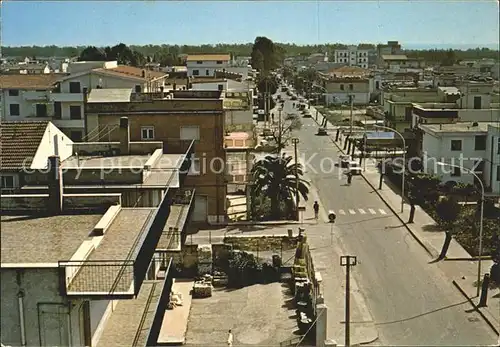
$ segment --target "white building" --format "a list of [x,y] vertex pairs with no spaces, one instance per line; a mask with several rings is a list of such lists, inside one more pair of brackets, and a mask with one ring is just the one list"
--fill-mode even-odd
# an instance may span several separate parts
[[189,77],[204,76],[214,76],[216,70],[222,70],[227,69],[230,65],[231,58],[229,54],[199,54],[197,55],[188,55],[186,59],[187,68]]
[[341,63],[346,64],[350,66],[358,66],[365,69],[369,67],[369,54],[370,50],[366,49],[358,49],[358,46],[352,45],[347,47],[347,49],[335,50],[334,55],[334,63]]
[[[494,194],[500,194],[500,123],[480,122],[461,122],[452,124],[419,124],[419,128],[423,131],[422,148],[424,159],[424,169],[427,173],[438,175],[445,182],[451,181],[474,184],[474,175],[462,171],[456,166],[460,166],[473,171],[481,178],[485,186]],[[440,162],[456,165],[455,167],[437,165]]]
[[35,118],[41,120],[50,120],[75,141],[81,141],[84,133],[84,92],[92,89],[123,88],[130,88],[137,92],[159,91],[165,84],[166,74],[162,72],[150,71],[130,66],[118,65],[114,62],[79,62],[70,64],[69,69],[72,74],[32,75],[16,75],[4,75],[0,76],[0,89],[2,93],[2,119],[11,121]]

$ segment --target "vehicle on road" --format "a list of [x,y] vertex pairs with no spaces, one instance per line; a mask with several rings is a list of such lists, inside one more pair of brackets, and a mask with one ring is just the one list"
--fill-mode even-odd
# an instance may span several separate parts
[[326,128],[321,127],[317,129],[319,130],[318,131],[316,135],[320,136],[324,136],[328,135],[327,132]]
[[312,118],[311,111],[310,113],[309,109],[305,109],[303,112],[303,117],[306,118]]
[[351,156],[349,155],[342,155],[339,157],[340,161],[339,166],[342,168],[348,168],[349,164],[352,160]]
[[296,99],[297,101],[297,96],[296,95],[292,95],[291,98],[291,100],[295,101]]
[[288,92],[288,88],[285,86],[284,85],[281,89],[282,92]]
[[362,171],[362,169],[358,162],[356,161],[350,161],[347,168],[349,173],[350,172],[353,175],[361,175]]

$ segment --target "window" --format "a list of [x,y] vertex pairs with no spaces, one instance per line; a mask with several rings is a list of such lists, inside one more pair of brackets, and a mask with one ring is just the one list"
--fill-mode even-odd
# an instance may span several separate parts
[[81,111],[81,107],[79,106],[70,106],[70,119],[74,120],[78,120],[82,118]]
[[203,64],[203,61],[197,61],[196,64]]
[[200,126],[181,126],[180,129],[180,139],[183,140],[200,140],[199,127]]
[[224,62],[220,61],[217,61],[216,64],[222,64]]
[[191,165],[189,170],[188,175],[193,176],[199,175],[201,174],[200,169],[201,165],[200,164],[200,158],[196,157],[196,156],[194,153],[191,158]]
[[475,109],[481,109],[481,96],[474,96],[473,103],[474,110]]
[[47,105],[45,104],[36,104],[36,117],[47,117]]
[[497,147],[497,154],[500,154],[500,137],[498,138]]
[[219,84],[218,86],[218,90],[221,91],[223,91],[224,87],[222,84]]
[[141,127],[141,139],[144,140],[154,140],[154,127],[152,126],[144,126],[146,127]]
[[70,133],[70,137],[72,141],[77,142],[82,142],[82,132],[80,131],[71,131]]
[[142,92],[142,88],[141,85],[135,85],[135,93],[140,93]]
[[474,166],[472,171],[477,172],[483,172],[484,170],[485,163],[484,160],[480,159],[474,162]]
[[61,102],[54,102],[54,118],[57,119],[61,119],[62,115],[62,111]]
[[349,90],[353,90],[353,84],[349,84]]
[[475,149],[476,151],[481,150],[486,150],[486,146],[487,136],[479,135],[481,136],[475,136]]
[[497,175],[496,180],[500,182],[500,165],[498,165],[497,168],[496,173]]
[[70,92],[71,93],[81,93],[80,84],[80,82],[70,82],[69,86]]
[[10,116],[20,116],[20,105],[18,104],[10,104],[9,106],[10,112]]
[[9,89],[8,95],[11,96],[19,96],[19,90],[15,89]]
[[453,167],[452,169],[451,176],[454,177],[460,177],[461,175],[461,168],[459,167]]
[[192,75],[195,76],[199,76],[199,70],[195,69],[197,70],[193,70]]
[[461,151],[462,149],[462,141],[460,140],[451,140],[451,151]]
[[205,71],[206,76],[209,76],[210,75],[209,70],[205,70],[206,72]]
[[0,188],[5,189],[10,189],[14,188],[14,176],[1,176],[1,186]]
[[342,83],[340,86],[340,90],[344,90],[344,86]]

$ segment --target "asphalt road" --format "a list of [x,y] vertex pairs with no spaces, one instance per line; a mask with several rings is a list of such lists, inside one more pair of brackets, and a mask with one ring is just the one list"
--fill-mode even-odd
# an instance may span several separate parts
[[[338,162],[338,150],[327,136],[315,136],[318,128],[313,119],[302,119],[303,125],[302,129],[294,133],[299,139],[299,151],[313,166],[306,169],[307,178],[318,188],[321,203],[326,210],[334,210],[337,214],[337,225],[339,236],[345,249],[353,255],[357,256],[359,262],[353,273],[372,315],[379,333],[379,345],[397,345],[468,346],[491,345],[497,342],[497,337],[477,313],[469,312],[471,307],[452,285],[451,279],[447,278],[437,264],[427,264],[430,260],[427,254],[404,228],[398,219],[372,190],[362,177],[354,177],[351,187],[346,185],[346,177],[339,172],[339,168],[331,168],[331,163]],[[286,101],[283,112],[296,112],[292,107],[292,102]],[[320,171],[322,161],[325,173]]]

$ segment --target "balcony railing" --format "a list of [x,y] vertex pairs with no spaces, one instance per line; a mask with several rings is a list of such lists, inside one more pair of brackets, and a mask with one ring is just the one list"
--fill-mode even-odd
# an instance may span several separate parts
[[50,96],[50,101],[55,102],[83,102],[84,100],[83,93],[51,93]]

